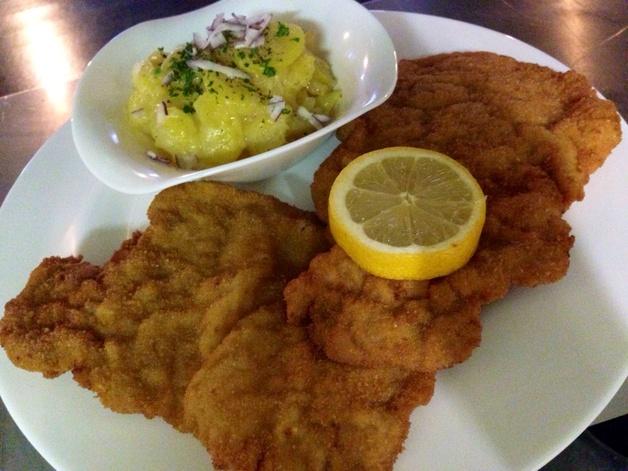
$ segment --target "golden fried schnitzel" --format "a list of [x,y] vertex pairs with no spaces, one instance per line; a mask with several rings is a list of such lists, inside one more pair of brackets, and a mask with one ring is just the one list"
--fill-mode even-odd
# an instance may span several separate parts
[[262,305],[280,300],[285,283],[305,268],[313,255],[327,247],[323,231],[312,215],[289,206],[269,196],[240,191],[225,185],[205,182],[186,184],[165,190],[154,199],[148,211],[150,225],[144,232],[133,237],[101,268],[75,257],[46,259],[35,269],[21,294],[7,304],[4,317],[0,322],[0,342],[10,358],[17,366],[53,377],[70,370],[80,384],[96,392],[103,404],[118,412],[138,412],[150,417],[161,416],[176,427],[182,428],[183,396],[193,375],[199,370],[203,358],[210,354],[238,321]]
[[360,154],[387,146],[412,146],[429,148],[449,155],[469,168],[487,196],[487,217],[478,249],[469,263],[451,275],[426,282],[394,282],[366,274],[337,247],[314,258],[309,270],[288,285],[285,291],[289,319],[297,323],[309,318],[312,337],[332,359],[350,364],[370,366],[396,365],[422,371],[433,371],[464,360],[480,342],[480,306],[503,297],[512,286],[533,286],[559,280],[567,270],[573,238],[562,214],[572,202],[584,196],[584,186],[592,172],[599,167],[620,138],[619,119],[613,103],[599,98],[584,77],[574,72],[561,73],[486,52],[440,54],[416,60],[401,60],[397,88],[386,103],[349,124],[340,132],[341,144],[316,172],[311,192],[320,218],[327,220],[327,202],[331,185],[342,168]]
[[283,305],[277,304],[264,307],[241,321],[207,359],[190,384],[184,400],[186,423],[208,449],[217,467],[241,470],[353,470],[371,471],[391,469],[408,431],[410,413],[417,406],[428,402],[433,393],[434,373],[415,373],[396,368],[362,368],[331,362],[314,347],[303,327],[286,325]]
[[[340,247],[334,246],[330,251],[314,258],[308,271],[287,285],[285,292],[289,322],[300,324],[306,314],[311,322],[310,331],[312,339],[323,347],[327,356],[343,363],[368,366],[396,365],[425,372],[432,372],[463,361],[480,342],[481,328],[479,317],[480,303],[467,302],[452,289],[447,292],[448,297],[433,298],[431,294],[437,288],[426,282],[387,280],[367,273],[351,260]],[[451,288],[444,284],[440,291]]]
[[46,259],[34,270],[22,294],[7,304],[4,318],[0,322],[0,342],[15,365],[53,377],[70,370],[81,385],[96,392],[103,404],[118,412],[141,413],[148,417],[160,416],[180,430],[194,433],[209,450],[216,466],[222,469],[253,470],[260,469],[390,469],[408,432],[410,411],[431,399],[435,375],[393,368],[372,369],[339,364],[328,360],[310,340],[303,326],[286,325],[282,291],[287,281],[301,272],[316,253],[329,248],[323,229],[312,214],[295,209],[273,198],[219,184],[206,182],[186,184],[165,190],[156,197],[148,211],[150,227],[126,242],[101,269],[76,257]]

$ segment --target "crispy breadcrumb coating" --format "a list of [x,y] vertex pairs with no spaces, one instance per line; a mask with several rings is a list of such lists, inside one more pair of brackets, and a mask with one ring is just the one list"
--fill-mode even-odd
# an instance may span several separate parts
[[447,367],[464,360],[480,342],[480,306],[503,297],[512,286],[533,286],[558,280],[566,274],[573,237],[562,215],[572,202],[584,197],[584,185],[620,139],[620,123],[614,104],[599,98],[584,77],[572,71],[563,73],[488,52],[464,52],[401,61],[397,89],[386,103],[345,126],[339,133],[342,143],[316,172],[311,191],[319,217],[326,222],[329,191],[336,176],[351,160],[366,152],[389,146],[416,146],[443,152],[469,168],[487,196],[487,215],[478,250],[469,263],[451,275],[426,282],[396,282],[366,274],[337,247],[315,258],[308,271],[287,286],[285,293],[289,318],[299,322],[309,318],[312,337],[332,359],[357,365],[374,366],[394,365],[424,371]]

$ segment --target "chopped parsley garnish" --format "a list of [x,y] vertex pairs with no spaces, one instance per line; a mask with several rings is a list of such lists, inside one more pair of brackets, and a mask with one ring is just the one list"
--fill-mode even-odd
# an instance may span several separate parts
[[172,79],[168,85],[168,91],[170,96],[175,97],[181,95],[188,97],[189,96],[199,95],[203,93],[202,78],[198,72],[187,65],[187,61],[194,58],[194,47],[192,43],[187,43],[184,48],[173,55],[170,63],[170,67],[172,72]]
[[300,40],[300,38],[299,37],[295,37],[290,39],[292,40],[290,41],[299,42]]
[[269,65],[270,59],[271,58],[263,58],[263,59],[260,57],[259,63],[262,69],[262,74],[268,77],[272,77],[276,75],[276,69],[273,67]]
[[183,107],[182,109],[184,113],[188,113],[191,114],[195,113],[196,110],[194,108],[192,104],[188,104],[186,103]]
[[278,23],[278,28],[276,33],[276,37],[284,37],[289,35],[290,34],[290,30],[288,26],[281,22]]
[[188,42],[182,51],[182,55],[183,59],[187,60],[192,59],[195,51],[195,49],[192,43]]

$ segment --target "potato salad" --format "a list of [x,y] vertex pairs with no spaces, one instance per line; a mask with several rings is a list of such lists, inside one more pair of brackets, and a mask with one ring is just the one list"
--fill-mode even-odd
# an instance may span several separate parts
[[328,63],[313,53],[309,47],[313,38],[297,24],[274,20],[270,14],[248,17],[232,14],[229,18],[220,13],[203,34],[194,33],[193,40],[169,53],[160,47],[135,67],[132,75],[133,89],[127,104],[128,121],[132,130],[149,136],[154,144],[147,152],[147,157],[186,169],[207,168],[263,152],[299,138],[322,127],[333,118],[342,94],[336,87],[336,80]]

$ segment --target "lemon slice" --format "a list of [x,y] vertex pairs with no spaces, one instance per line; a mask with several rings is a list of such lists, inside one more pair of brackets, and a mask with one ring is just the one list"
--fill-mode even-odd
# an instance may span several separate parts
[[384,278],[420,280],[446,275],[463,266],[471,257],[476,249],[485,219],[485,197],[478,183],[465,167],[444,154],[424,149],[409,147],[390,147],[367,153],[355,159],[341,171],[331,188],[329,203],[329,225],[336,242],[365,271]]

